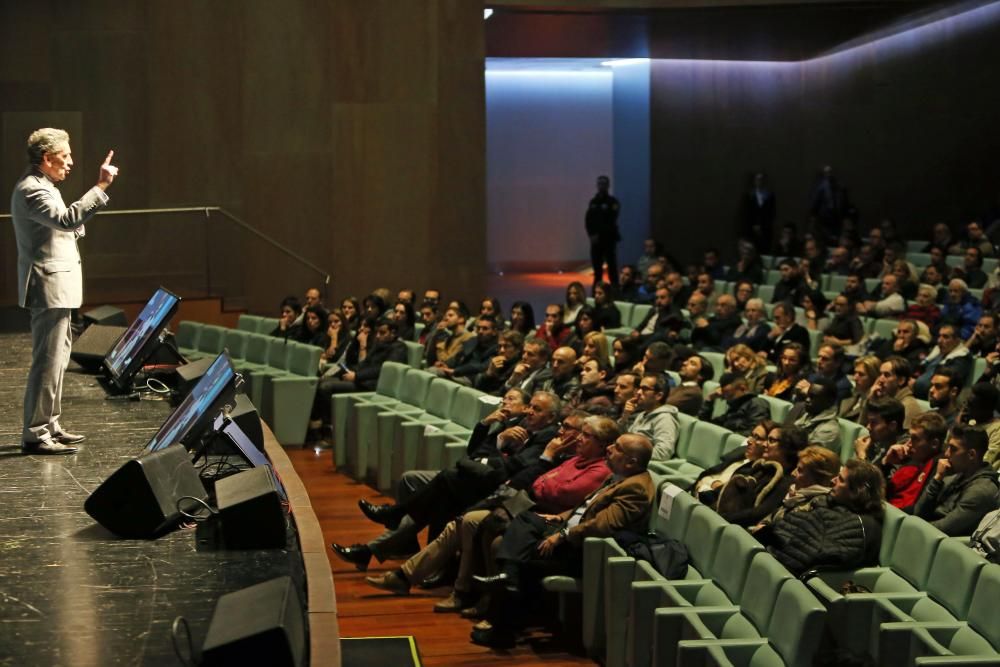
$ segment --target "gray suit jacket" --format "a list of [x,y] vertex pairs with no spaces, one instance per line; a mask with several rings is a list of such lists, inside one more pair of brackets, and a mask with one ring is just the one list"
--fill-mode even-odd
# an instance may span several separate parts
[[69,207],[65,205],[58,189],[49,179],[36,169],[30,168],[17,183],[12,194],[11,209],[18,251],[18,292],[19,306],[27,308],[78,308],[82,303],[82,270],[77,238],[84,223],[106,204],[109,198],[96,185]]

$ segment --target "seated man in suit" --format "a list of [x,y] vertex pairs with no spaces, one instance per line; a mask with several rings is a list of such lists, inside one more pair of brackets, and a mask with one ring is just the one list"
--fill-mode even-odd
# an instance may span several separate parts
[[510,524],[500,544],[497,555],[500,574],[488,577],[477,577],[477,582],[498,592],[489,611],[487,625],[476,626],[470,638],[475,643],[498,648],[514,646],[518,626],[524,617],[524,610],[532,607],[532,599],[539,594],[541,578],[555,574],[567,574],[578,576],[582,575],[582,543],[586,537],[609,537],[620,531],[644,532],[648,525],[655,493],[655,484],[646,469],[653,450],[652,442],[639,434],[624,434],[607,448],[606,459],[612,475],[605,484],[592,493],[575,508],[559,514],[520,513]]
[[702,355],[693,354],[681,363],[678,373],[681,379],[681,383],[670,390],[667,400],[667,404],[676,407],[680,412],[697,417],[704,401],[703,390],[703,384],[714,377],[714,366]]

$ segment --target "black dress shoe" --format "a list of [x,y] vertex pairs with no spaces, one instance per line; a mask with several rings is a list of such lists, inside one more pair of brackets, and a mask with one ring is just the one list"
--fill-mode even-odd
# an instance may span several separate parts
[[403,515],[395,505],[388,504],[376,505],[363,499],[359,499],[358,504],[362,512],[369,520],[382,525],[392,530],[398,528]]
[[86,440],[86,436],[82,434],[76,434],[63,431],[52,436],[56,440],[60,443],[66,445],[73,445],[78,444]]
[[448,566],[425,579],[419,584],[419,588],[427,590],[447,586],[451,586],[454,582],[456,578],[456,573],[452,571]]
[[358,570],[363,572],[367,571],[368,565],[371,558],[371,551],[365,544],[357,544],[350,546],[343,546],[332,542],[331,547],[335,554],[341,559],[354,565]]
[[474,575],[473,578],[484,590],[505,590],[511,593],[518,593],[519,589],[516,580],[503,572],[495,575],[487,576]]
[[47,438],[37,442],[22,442],[21,448],[23,453],[27,455],[66,455],[78,453],[78,448],[73,446],[62,444],[51,438]]
[[470,638],[473,643],[480,645],[498,649],[506,649],[513,648],[517,642],[514,633],[510,630],[494,626],[489,629],[482,629],[476,628],[471,631]]

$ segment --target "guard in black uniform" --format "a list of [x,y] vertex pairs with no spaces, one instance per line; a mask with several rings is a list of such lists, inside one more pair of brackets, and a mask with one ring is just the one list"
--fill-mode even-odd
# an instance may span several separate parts
[[602,175],[597,178],[597,192],[590,202],[586,215],[585,224],[590,241],[595,284],[603,279],[603,264],[607,263],[609,277],[608,281],[613,287],[618,288],[618,274],[616,256],[616,247],[621,238],[617,223],[620,207],[618,200],[609,194],[610,180],[608,176]]

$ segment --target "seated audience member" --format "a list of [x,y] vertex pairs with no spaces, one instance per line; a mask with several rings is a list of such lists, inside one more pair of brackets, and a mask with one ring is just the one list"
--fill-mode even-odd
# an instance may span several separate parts
[[829,325],[831,320],[827,315],[828,301],[823,293],[818,288],[808,287],[802,294],[802,311],[797,316],[797,321],[809,330],[824,331]]
[[869,317],[880,318],[888,318],[900,316],[906,309],[906,303],[900,291],[897,277],[893,273],[882,277],[880,290],[872,294],[870,299],[857,305],[858,313]]
[[[632,370],[640,374],[663,374],[669,367],[674,355],[669,345],[665,343],[657,341],[649,345],[646,349],[641,360],[635,364]],[[668,378],[668,386],[673,382]]]
[[568,326],[575,324],[577,315],[582,307],[586,304],[586,292],[583,284],[578,281],[573,281],[566,287],[565,302],[563,313],[563,323]]
[[949,428],[955,423],[959,413],[959,403],[958,398],[963,386],[958,381],[953,371],[947,368],[940,368],[932,375],[928,396],[928,400],[932,410],[943,418]]
[[[703,253],[703,260],[702,265],[704,272],[711,276],[712,280],[725,280],[725,268],[721,260],[719,252],[717,248],[710,248]],[[705,295],[710,297],[710,294]]]
[[866,287],[865,279],[859,273],[853,272],[846,277],[845,285],[841,293],[853,304],[861,303],[871,298]]
[[840,426],[837,420],[837,392],[835,384],[827,378],[818,378],[811,383],[802,403],[794,406],[787,419],[807,433],[809,443],[819,445],[831,450],[839,451]]
[[623,265],[619,272],[619,280],[617,298],[620,300],[634,303],[639,301],[639,292],[640,286],[639,279],[640,275],[644,275],[646,271],[639,272],[635,266],[631,265]]
[[912,368],[916,368],[923,360],[927,356],[930,339],[930,332],[927,326],[918,320],[908,319],[902,319],[894,331],[892,339],[883,340],[872,346],[872,352],[882,360],[891,356],[899,356],[905,358]]
[[779,358],[777,370],[768,374],[765,380],[763,394],[791,402],[795,400],[796,385],[811,373],[810,362],[806,349],[800,343],[794,342],[785,345]]
[[498,576],[479,578],[480,584],[496,588],[498,597],[491,606],[488,627],[474,629],[471,636],[474,643],[499,648],[513,646],[525,611],[541,593],[541,576],[563,573],[579,577],[582,572],[582,542],[587,537],[609,537],[620,531],[644,532],[648,526],[656,488],[646,468],[654,447],[644,436],[624,433],[607,450],[607,461],[616,481],[595,491],[580,505],[559,515],[522,512],[509,524],[497,552]]
[[831,249],[829,257],[825,264],[824,271],[830,275],[846,276],[850,271],[850,263],[851,257],[849,249],[842,245],[840,245]]
[[851,273],[857,274],[862,279],[874,278],[878,277],[882,269],[882,251],[873,247],[869,242],[861,246],[858,253],[851,262]]
[[996,416],[995,412],[1000,394],[1000,390],[988,382],[977,382],[972,387],[967,401],[959,418],[961,423],[977,426],[985,431],[988,437],[988,449],[983,458],[984,462],[995,470],[1000,471],[1000,420]]
[[860,423],[862,414],[867,404],[871,390],[880,373],[881,362],[877,357],[870,355],[856,359],[853,366],[854,370],[853,376],[854,386],[851,396],[839,402],[838,416],[848,420]]
[[[536,392],[517,423],[509,422],[510,408],[508,404],[479,423],[470,438],[466,457],[459,460],[454,468],[441,471],[409,471],[399,479],[396,504],[375,505],[364,500],[359,501],[360,510],[370,520],[388,528],[380,536],[365,544],[357,544],[346,547],[335,543],[331,546],[335,554],[361,571],[366,571],[372,555],[382,562],[392,557],[419,551],[417,535],[425,525],[445,525],[471,506],[489,496],[503,483],[516,490],[527,489],[541,473],[552,467],[552,462],[541,460],[541,455],[558,430],[557,416],[560,406],[558,397],[546,392]],[[501,424],[504,428],[497,433],[493,424]]]
[[535,338],[546,343],[553,352],[558,348],[567,344],[573,334],[572,328],[565,325],[563,319],[563,306],[559,304],[551,304],[546,307],[545,320],[535,332]]
[[326,349],[329,345],[329,338],[326,333],[328,317],[327,311],[321,305],[313,305],[305,307],[302,324],[299,330],[297,340],[302,343]]
[[652,303],[655,297],[655,293],[659,282],[666,275],[666,269],[663,263],[658,262],[651,264],[643,276],[643,281],[636,291],[636,301],[640,303]]
[[927,482],[932,478],[948,429],[943,418],[934,412],[925,412],[915,417],[909,429],[909,437],[906,442],[890,446],[887,452],[878,462],[886,479],[886,502],[900,509],[910,510],[917,500]]
[[805,433],[796,427],[786,426],[770,432],[763,456],[751,464],[749,471],[735,473],[719,492],[715,508],[718,513],[729,522],[746,527],[754,525],[777,509],[793,483],[792,471],[797,467],[798,453],[808,445]]
[[915,302],[908,305],[904,318],[919,321],[929,328],[934,328],[940,319],[941,313],[940,307],[937,304],[938,292],[936,288],[928,284],[921,284],[918,288]]
[[601,413],[611,408],[613,403],[614,385],[607,382],[607,377],[610,369],[596,358],[586,360],[581,367],[579,375],[579,383],[576,388],[570,391],[566,399],[566,407],[573,409],[580,409],[594,414]]
[[413,341],[415,337],[415,329],[416,315],[412,305],[407,302],[397,302],[393,307],[393,317],[397,323],[400,340],[409,341]]
[[534,334],[536,328],[534,312],[531,304],[523,301],[517,301],[512,304],[510,318],[510,328],[520,333],[526,338]]
[[939,459],[932,478],[926,485],[914,507],[913,514],[927,520],[934,526],[949,536],[959,536],[970,535],[987,513],[997,508],[998,473],[982,460],[988,449],[988,437],[985,430],[975,426],[957,425],[951,430],[944,455]]
[[919,277],[914,266],[905,260],[900,258],[893,261],[891,265],[887,265],[887,269],[891,269],[892,274],[896,276],[900,293],[905,301],[910,301],[916,298],[919,282]]
[[[692,292],[687,302],[686,308],[688,312],[688,317],[689,323],[687,328],[693,328],[695,320],[707,318],[709,311],[709,303],[704,294],[697,290]],[[690,336],[688,336],[687,340],[690,340]]]
[[941,308],[941,313],[939,321],[941,325],[948,324],[955,326],[958,333],[962,340],[968,339],[972,334],[982,314],[982,308],[980,303],[969,291],[963,280],[953,279],[948,283],[947,298]]
[[343,355],[351,338],[351,333],[346,327],[343,315],[339,310],[329,311],[327,319],[327,335],[329,342],[327,347],[321,356],[321,369],[328,363],[336,363]]
[[359,300],[355,297],[348,297],[342,300],[341,307],[341,311],[344,315],[346,325],[351,332],[356,332],[361,324],[361,313]]
[[594,285],[594,306],[596,323],[599,329],[608,329],[619,328],[621,325],[621,314],[614,302],[614,295],[611,286],[606,282],[601,281]]
[[629,338],[619,338],[612,341],[613,367],[614,373],[617,374],[631,370],[636,364],[642,360],[643,353],[637,340]]
[[870,463],[856,460],[848,460],[834,480],[830,494],[812,499],[809,511],[790,512],[773,524],[767,544],[768,550],[795,576],[814,568],[837,569],[849,569],[877,563],[881,542],[885,482],[879,469]]
[[398,303],[404,303],[412,305],[410,306],[415,306],[415,292],[411,289],[402,289],[398,291],[396,301]]
[[304,299],[302,303],[304,309],[310,306],[317,306],[324,307],[321,291],[317,287],[312,287],[305,290]]
[[960,254],[968,248],[973,247],[978,248],[984,257],[992,257],[994,254],[993,244],[985,234],[982,225],[979,221],[973,220],[966,227],[966,238],[951,245],[949,248],[949,254]]
[[987,312],[980,317],[975,327],[973,335],[964,343],[973,357],[982,357],[986,358],[989,354],[995,352],[998,341],[997,314]]
[[841,294],[834,299],[832,308],[834,316],[823,330],[823,342],[836,344],[845,348],[859,343],[864,335],[864,326],[855,311],[853,303],[845,296]]
[[780,432],[780,425],[769,419],[765,419],[753,428],[747,438],[745,444],[723,455],[719,463],[708,468],[700,474],[691,488],[692,493],[704,504],[711,506],[715,504],[720,490],[731,478],[733,474],[749,472],[754,461],[762,458],[767,444],[769,434],[774,431],[776,440]]
[[440,290],[433,288],[427,288],[424,292],[421,302],[422,305],[428,305],[436,309],[441,305],[441,294]]
[[613,400],[613,412],[615,417],[620,419],[625,406],[632,398],[636,396],[641,376],[631,371],[626,371],[615,376]]
[[513,330],[508,330],[500,334],[497,344],[497,354],[491,358],[483,370],[475,377],[473,384],[476,389],[491,394],[503,393],[507,382],[522,357],[524,340],[521,333]]
[[753,296],[755,284],[746,280],[742,280],[735,283],[732,291],[737,303],[737,309],[740,313],[744,313],[747,303]]
[[[614,421],[601,417],[589,417],[584,413],[576,411],[565,417],[559,432],[549,443],[541,456],[562,461],[555,467],[537,477],[525,495],[524,502],[538,511],[558,513],[575,507],[604,482],[611,473],[605,461],[606,447],[620,436]],[[472,577],[491,554],[480,553],[479,545],[485,542],[479,534],[495,509],[498,516],[507,517],[512,498],[505,493],[492,496],[445,527],[441,534],[399,568],[366,579],[370,586],[398,594],[407,594],[411,586],[421,583],[446,567],[456,551],[460,552],[460,562],[452,592],[448,598],[434,605],[435,612],[472,612],[477,600]],[[500,526],[501,533],[507,522],[493,521]],[[559,452],[567,452],[568,458],[561,457]]]
[[905,443],[909,433],[903,425],[904,419],[904,409],[902,403],[892,398],[870,399],[867,410],[867,420],[865,425],[868,430],[868,435],[862,435],[856,439],[854,445],[855,457],[862,460],[879,462],[893,445]]
[[357,364],[354,370],[345,370],[338,366],[331,367],[318,383],[315,396],[310,425],[311,429],[318,429],[324,424],[330,424],[331,396],[335,394],[360,391],[371,391],[375,389],[383,364],[387,361],[406,363],[407,359],[406,346],[396,337],[397,325],[395,321],[384,319],[375,324],[374,344],[369,347],[368,341],[370,321],[366,320],[359,329],[356,339],[358,348]]
[[591,359],[597,360],[602,366],[608,369],[608,379],[612,378],[614,374],[611,358],[609,352],[610,344],[607,337],[602,332],[592,332],[583,337],[582,354],[578,360],[578,365],[582,366],[587,361]]
[[534,391],[541,390],[551,392],[564,401],[577,390],[580,383],[579,372],[576,364],[577,358],[576,352],[570,347],[560,347],[553,352],[551,356],[549,376],[535,384]]
[[492,316],[481,316],[476,320],[475,335],[464,342],[458,353],[453,356],[446,362],[439,361],[432,367],[427,370],[440,377],[445,377],[465,386],[472,386],[475,379],[478,375],[486,371],[492,359],[497,356],[498,348],[498,337],[496,323]]
[[448,365],[450,361],[460,353],[464,344],[475,336],[474,334],[466,330],[466,320],[468,316],[468,311],[458,303],[458,307],[449,306],[437,327],[432,339],[427,341],[426,363],[428,367],[434,367],[440,364]]
[[736,310],[735,298],[728,294],[722,294],[717,297],[715,311],[710,317],[692,317],[694,327],[691,334],[691,343],[696,349],[721,351],[724,341],[730,337],[742,323],[741,317]]
[[378,294],[377,290],[363,298],[361,306],[361,313],[363,317],[379,319],[386,315],[387,306],[383,297]]
[[[770,417],[770,406],[765,400],[750,392],[745,378],[733,373],[724,373],[720,378],[720,387],[706,397],[699,416],[701,420],[709,421],[737,433],[748,435],[756,424]],[[712,419],[714,400],[719,397],[723,398],[727,404],[725,412]]]
[[680,412],[697,417],[699,413],[704,400],[703,393],[703,386],[705,382],[712,379],[714,375],[714,369],[710,362],[700,355],[695,354],[690,356],[682,362],[678,372],[682,382],[677,386],[671,389],[667,399],[667,404],[674,406]]
[[424,346],[426,351],[430,341],[433,340],[439,324],[439,320],[438,313],[435,307],[427,304],[422,304],[419,310],[419,320],[424,325],[417,338],[417,342]]
[[495,297],[487,297],[482,300],[479,313],[475,319],[470,322],[468,327],[470,331],[474,330],[475,324],[479,317],[486,316],[494,319],[498,333],[504,329],[502,318],[502,311],[499,299]]
[[749,391],[755,394],[759,394],[763,392],[766,382],[768,373],[765,361],[746,345],[742,344],[735,344],[726,351],[725,355],[726,369],[745,378]]
[[950,368],[963,386],[973,369],[974,361],[972,356],[959,337],[956,326],[949,324],[944,324],[939,328],[937,344],[930,352],[918,369],[919,375],[913,385],[913,394],[919,398],[927,399],[931,379],[938,369],[945,368]]
[[964,251],[963,265],[954,268],[951,275],[956,278],[962,279],[970,289],[982,289],[987,283],[988,277],[982,269],[983,261],[983,257],[981,251],[978,247],[973,246],[968,248]]
[[792,473],[793,484],[789,488],[780,506],[756,524],[750,527],[749,531],[757,535],[759,540],[766,540],[763,531],[768,530],[773,523],[782,519],[788,512],[809,511],[813,499],[829,494],[833,484],[833,479],[839,474],[841,466],[839,455],[826,447],[810,445],[799,452],[797,466]]
[[768,334],[769,343],[767,348],[769,360],[777,365],[781,356],[782,349],[789,343],[797,343],[808,351],[811,345],[808,330],[801,325],[795,322],[795,307],[790,301],[776,304],[771,315],[775,325]]
[[659,257],[663,255],[664,249],[662,245],[652,238],[646,238],[643,244],[643,251],[636,263],[634,268],[638,271],[638,273],[644,275],[650,266],[655,263],[658,263]]
[[793,259],[787,257],[779,261],[778,268],[781,277],[774,288],[772,303],[777,304],[785,301],[798,305],[801,301],[801,296],[806,287],[799,271],[799,267]]
[[656,290],[653,307],[647,315],[631,333],[632,337],[638,340],[644,345],[654,341],[662,341],[673,344],[681,340],[681,330],[688,328],[688,324],[679,311],[673,305],[669,290],[665,286]]
[[695,290],[704,295],[709,302],[714,301],[718,295],[715,288],[715,278],[703,269],[697,275],[695,283]]
[[676,271],[671,271],[665,277],[665,284],[671,295],[672,302],[678,308],[687,304],[690,297],[693,292],[693,289],[684,284],[682,275]]
[[302,312],[302,307],[297,298],[293,296],[288,296],[281,301],[280,308],[280,313],[278,324],[270,333],[271,336],[283,338],[297,340],[302,325],[295,323],[301,318]]
[[505,388],[518,387],[532,393],[551,377],[551,371],[548,364],[551,353],[548,346],[544,342],[534,339],[528,339],[523,343],[521,359],[515,366],[505,383]]
[[802,251],[802,243],[798,235],[796,224],[793,222],[787,222],[783,224],[773,249],[774,256],[789,257],[799,256]]
[[755,245],[746,241],[739,241],[738,246],[738,253],[739,257],[736,263],[728,269],[724,277],[729,282],[748,281],[753,284],[763,283],[763,263]]
[[937,223],[932,227],[931,241],[921,251],[925,253],[929,253],[931,248],[935,247],[946,249],[951,247],[955,242],[950,229],[946,223]]
[[834,382],[837,389],[837,401],[842,400],[850,396],[852,390],[849,380],[843,370],[845,354],[843,347],[833,344],[825,343],[820,346],[818,351],[815,369],[806,381],[800,382],[797,388],[803,396],[808,391],[808,384],[820,378],[826,378]]
[[[878,398],[894,398],[903,405],[905,414],[903,428],[908,428],[913,418],[922,410],[909,385],[912,374],[911,366],[904,358],[893,355],[884,360],[879,368],[879,375],[872,387],[869,396],[869,401]],[[867,424],[867,411],[863,408],[858,423]]]
[[650,441],[653,447],[652,458],[656,461],[664,461],[673,457],[675,450],[678,433],[677,408],[666,403],[668,388],[665,376],[661,372],[642,375],[633,398],[624,404],[618,426],[623,432],[639,434]]
[[737,344],[744,344],[757,353],[766,350],[769,345],[768,335],[772,329],[766,320],[766,311],[762,300],[757,298],[750,298],[742,311],[746,321],[738,326],[730,338],[723,342],[723,347],[730,347]]
[[566,344],[571,347],[577,350],[578,354],[582,352],[583,341],[586,335],[600,331],[596,318],[596,312],[592,306],[585,305],[578,310],[576,319],[571,327],[572,333]]

